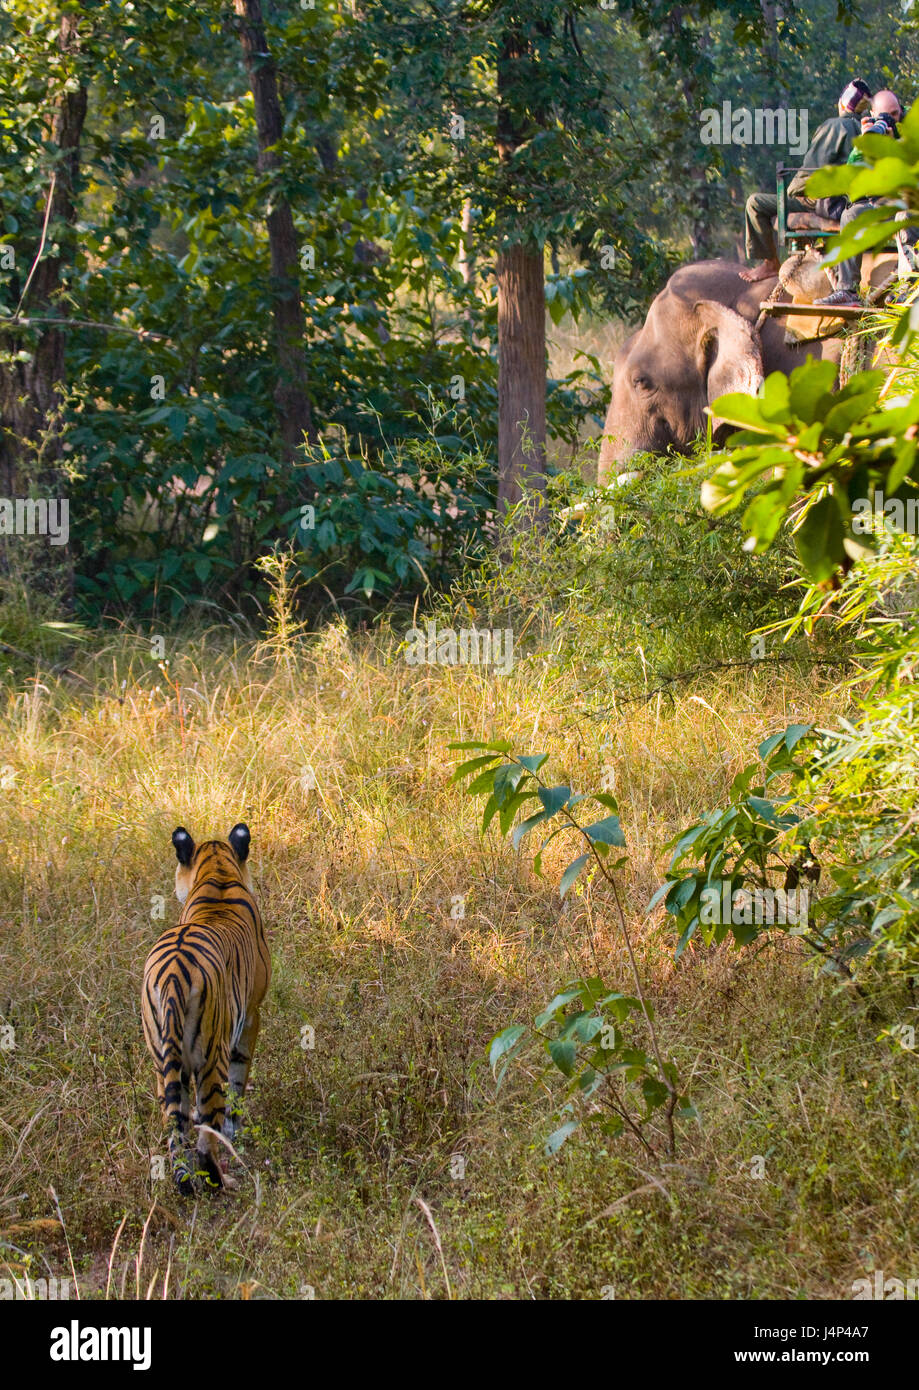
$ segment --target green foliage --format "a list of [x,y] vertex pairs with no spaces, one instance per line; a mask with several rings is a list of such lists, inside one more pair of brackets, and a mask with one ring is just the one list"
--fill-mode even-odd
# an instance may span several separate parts
[[[499,1085],[511,1061],[534,1039],[540,1040],[551,1063],[567,1081],[561,1111],[569,1117],[546,1140],[546,1152],[553,1155],[583,1122],[614,1138],[629,1130],[649,1151],[654,1151],[644,1128],[656,1111],[662,1110],[671,1154],[675,1148],[674,1114],[689,1115],[692,1109],[679,1091],[679,1078],[673,1062],[662,1059],[653,1022],[653,1010],[645,1000],[613,873],[627,862],[627,856],[610,859],[611,850],[626,847],[615,798],[607,793],[575,793],[565,784],[549,785],[538,775],[548,759],[548,754],[515,755],[507,741],[475,741],[450,744],[453,749],[477,752],[457,767],[452,778],[455,783],[471,777],[467,793],[485,797],[482,832],[496,819],[502,835],[511,833],[515,849],[532,830],[557,822],[534,855],[535,872],[542,874],[542,857],[550,842],[566,831],[575,831],[588,847],[563,870],[559,890],[562,900],[589,863],[612,890],[636,985],[636,998],[609,989],[599,977],[568,982],[528,1027],[514,1023],[493,1038],[488,1057]],[[591,800],[609,813],[586,824],[572,814],[575,808]],[[651,1040],[651,1054],[636,1046],[630,1029],[623,1033],[623,1024],[642,1022]],[[515,824],[517,815],[534,800],[540,807]]]
[[[645,1009],[639,999],[608,990],[601,978],[594,977],[569,981],[529,1026],[512,1025],[498,1033],[489,1047],[489,1061],[499,1087],[511,1062],[538,1039],[550,1063],[566,1082],[560,1112],[568,1118],[545,1139],[545,1152],[553,1156],[582,1125],[615,1139],[630,1131],[646,1143],[642,1129],[657,1111],[669,1107],[678,1078],[674,1065],[666,1063],[662,1082],[653,1057],[627,1041],[622,1027],[641,1023]],[[683,1098],[676,1113],[685,1118],[694,1112]]]
[[807,827],[826,847],[832,886],[818,903],[818,918],[826,935],[831,929],[853,955],[871,950],[882,963],[911,973],[919,967],[919,835],[916,831],[917,796],[913,771],[919,745],[919,725],[910,692],[866,703],[859,721],[840,720],[840,729],[818,740],[807,768],[812,811]]
[[432,423],[427,438],[409,439],[384,451],[378,458],[335,454],[324,448],[309,451],[308,457],[320,459],[305,468],[311,489],[310,526],[303,526],[303,511],[296,507],[282,519],[293,526],[293,536],[303,548],[302,566],[303,576],[345,595],[361,592],[367,597],[445,586],[461,569],[465,561],[481,554],[485,545],[482,525],[491,506],[495,485],[493,465],[477,448],[466,421],[459,424],[468,438],[436,431],[437,424],[451,424],[444,416]]
[[[355,17],[323,9],[271,12],[267,35],[280,67],[286,133],[278,172],[258,172],[254,110],[233,21],[208,9],[165,17],[144,0],[126,11],[81,14],[79,74],[92,93],[81,155],[80,236],[64,269],[69,317],[65,436],[80,606],[91,615],[111,607],[176,616],[189,596],[236,602],[254,586],[253,562],[286,535],[294,508],[311,500],[308,473],[284,463],[274,408],[276,376],[265,208],[275,188],[290,200],[300,244],[312,408],[331,455],[367,457],[371,475],[398,463],[399,441],[427,438],[427,405],[450,406],[453,382],[466,383],[451,432],[497,417],[493,302],[460,274],[461,205],[445,206],[438,187],[416,189],[416,175],[382,120],[367,114]],[[60,82],[73,79],[55,51],[54,18],[40,31],[18,5],[0,19],[0,119],[16,147],[0,196],[0,238],[15,251],[15,270],[0,275],[0,354],[35,251],[53,158],[46,134]],[[432,524],[408,501],[392,548],[376,506],[363,528],[329,516],[343,589],[372,570],[397,585],[410,539]],[[462,493],[459,510],[473,540],[491,499],[487,470],[477,470],[485,485]],[[562,429],[585,404],[581,394],[552,405]],[[16,327],[22,352],[34,351],[38,330]]]
[[[482,827],[483,833],[497,816],[501,834],[507,835],[514,823],[518,812],[530,801],[537,800],[542,807],[521,821],[513,830],[513,847],[518,848],[523,837],[535,828],[557,818],[559,822],[534,855],[534,868],[541,874],[542,855],[550,842],[567,829],[577,830],[587,841],[589,851],[572,862],[563,875],[560,893],[562,899],[578,875],[592,856],[600,867],[613,847],[625,848],[625,842],[618,818],[616,799],[606,793],[575,793],[566,785],[548,786],[538,775],[548,758],[547,754],[515,756],[508,742],[488,743],[474,742],[450,744],[451,749],[479,749],[477,756],[460,764],[453,774],[454,782],[475,774],[468,788],[468,793],[485,795]],[[585,826],[571,815],[575,807],[590,799],[612,813]],[[498,763],[501,754],[510,754],[510,762]]]
[[868,706],[857,724],[841,718],[839,730],[819,730],[796,724],[762,742],[758,759],[735,777],[727,809],[712,810],[673,839],[670,872],[649,903],[649,911],[662,902],[677,931],[677,957],[695,936],[707,946],[732,935],[738,949],[773,938],[777,932],[799,937],[820,961],[823,970],[852,978],[857,961],[870,954],[878,964],[912,973],[919,964],[919,837],[914,828],[917,798],[912,771],[919,748],[919,726],[911,698]]
[[750,548],[761,552],[771,545],[785,522],[792,519],[798,556],[805,571],[817,584],[830,580],[847,562],[864,556],[877,544],[872,530],[863,524],[878,489],[907,516],[907,503],[919,501],[919,462],[916,439],[919,398],[888,394],[886,374],[879,370],[857,373],[838,393],[833,390],[835,369],[832,363],[810,361],[786,377],[779,372],[769,375],[759,398],[735,393],[718,398],[711,410],[742,429],[731,437],[729,454],[716,456],[717,469],[702,488],[702,503],[717,516],[735,509],[750,491],[757,489],[742,517]]
[[[858,374],[834,394],[828,364],[811,363],[784,379],[769,377],[760,398],[724,396],[712,409],[741,428],[703,491],[703,502],[718,516],[736,508],[751,493],[743,518],[748,548],[765,551],[790,524],[809,585],[785,631],[834,624],[851,637],[862,672],[855,719],[838,718],[838,728],[811,731],[799,726],[762,744],[763,773],[751,797],[755,765],[736,779],[728,812],[713,811],[678,839],[670,878],[657,895],[680,926],[680,950],[698,929],[709,941],[727,933],[724,923],[706,932],[700,907],[702,887],[717,878],[734,885],[768,886],[782,872],[798,878],[811,853],[824,865],[823,890],[796,931],[835,968],[850,974],[860,955],[911,973],[919,963],[919,847],[915,763],[919,732],[912,693],[919,655],[919,625],[916,621],[919,397],[919,365],[911,306],[891,305],[880,318],[894,362],[888,369]],[[885,156],[891,143],[880,136],[863,141],[869,169],[832,175],[819,188],[849,188],[851,193],[883,193],[914,210],[919,162],[919,108],[913,107],[904,123],[899,162]],[[756,939],[759,929],[734,933],[740,945]]]
[[[329,499],[322,545],[306,544],[307,566],[335,593],[398,593],[433,569],[446,584],[455,572],[437,556],[454,550],[459,526],[440,524],[431,553],[420,553],[431,516],[399,482],[403,447],[426,446],[428,401],[455,414],[449,432],[464,440],[471,420],[489,460],[467,487],[465,451],[442,442],[445,471],[455,470],[466,551],[476,551],[492,502],[497,407],[495,256],[502,245],[519,238],[546,247],[548,313],[555,322],[586,307],[634,319],[688,244],[728,224],[739,178],[753,180],[766,153],[725,146],[698,160],[698,109],[741,79],[748,101],[767,103],[777,59],[785,82],[811,99],[826,78],[812,51],[838,18],[833,0],[781,15],[781,53],[773,56],[763,15],[754,0],[669,7],[642,1],[607,11],[593,4],[516,6],[502,0],[466,7],[444,0],[433,28],[428,10],[403,3],[265,9],[266,34],[279,76],[285,130],[277,169],[258,167],[254,109],[233,15],[208,6],[164,11],[150,1],[79,7],[79,52],[67,56],[58,47],[59,10],[13,0],[0,12],[0,120],[6,156],[0,202],[0,246],[16,255],[0,272],[0,374],[23,364],[36,352],[41,327],[12,322],[40,242],[45,201],[58,156],[49,138],[56,101],[79,81],[89,97],[76,190],[77,226],[50,226],[44,256],[60,258],[62,288],[53,311],[67,317],[64,439],[67,481],[75,518],[76,601],[87,617],[111,610],[177,616],[187,600],[237,604],[253,594],[256,559],[288,536],[296,508],[312,501],[309,473],[285,460],[273,407],[277,384],[266,210],[278,194],[290,202],[299,243],[310,396],[317,430],[348,481],[345,499]],[[573,446],[586,419],[602,412],[607,364],[593,360],[546,387],[549,433]],[[857,38],[859,62],[889,52],[896,21],[873,7],[870,33]],[[499,95],[504,119],[518,137],[505,160],[494,149]],[[379,512],[402,503],[395,535]],[[511,31],[526,56],[501,57]],[[362,525],[361,497],[374,498]]]
[[704,944],[719,943],[732,934],[737,947],[750,945],[760,937],[780,928],[807,937],[809,930],[809,918],[788,920],[784,907],[780,915],[762,909],[770,902],[761,895],[747,901],[748,890],[797,890],[801,871],[792,867],[794,848],[788,851],[795,832],[801,837],[799,785],[805,772],[793,753],[811,733],[810,725],[795,725],[765,740],[759,750],[759,762],[747,766],[733,780],[728,808],[711,811],[675,837],[668,846],[673,852],[669,875],[650,901],[649,913],[662,901],[678,933],[677,958],[697,933]]
[[[528,648],[554,667],[570,660],[587,661],[598,674],[584,691],[610,703],[614,691],[633,699],[697,668],[751,661],[751,634],[793,616],[797,605],[791,587],[799,577],[792,541],[781,536],[765,557],[742,551],[743,532],[736,512],[712,517],[699,502],[699,470],[682,459],[645,455],[634,460],[640,472],[611,490],[596,491],[571,472],[551,478],[547,489],[548,525],[510,533],[502,557],[487,558],[457,584],[450,598],[451,613],[481,612],[527,636]],[[840,647],[828,630],[809,642],[798,636],[768,653],[785,663],[833,660]]]

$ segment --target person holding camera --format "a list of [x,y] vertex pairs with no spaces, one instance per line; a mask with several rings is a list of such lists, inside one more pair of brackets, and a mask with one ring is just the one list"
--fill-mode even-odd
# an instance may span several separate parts
[[[861,118],[861,134],[879,134],[898,139],[897,122],[902,119],[902,106],[895,94],[888,90],[880,90],[873,98],[870,112]],[[818,304],[831,307],[861,304],[858,292],[861,275],[861,255],[856,255],[841,262],[836,268],[836,287],[830,294],[814,301]],[[863,198],[847,205],[840,215],[840,233],[844,232],[848,225],[868,208],[876,206],[884,200],[877,198]],[[853,149],[846,162],[853,164],[865,163],[859,150]]]
[[[855,138],[860,134],[858,113],[868,108],[871,98],[870,88],[863,80],[856,78],[846,85],[837,102],[837,115],[826,120],[818,128],[806,153],[803,165],[794,175],[787,189],[786,205],[789,212],[819,210],[813,199],[807,197],[804,190],[809,175],[816,168],[845,163]],[[752,282],[773,278],[778,273],[779,263],[773,228],[773,220],[777,214],[778,200],[776,191],[750,194],[745,206],[746,252],[748,258],[760,257],[758,265],[739,273],[744,280]]]

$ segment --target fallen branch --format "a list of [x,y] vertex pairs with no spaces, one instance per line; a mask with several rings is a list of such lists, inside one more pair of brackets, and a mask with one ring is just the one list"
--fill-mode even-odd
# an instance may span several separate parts
[[[0,641],[0,651],[6,652],[20,659],[30,663],[36,663],[40,658],[28,653],[4,641]],[[64,665],[57,665],[52,668],[54,672],[69,675],[88,686],[92,687],[92,682],[68,666]]]
[[[617,699],[617,705],[649,700],[662,692],[672,696],[671,686],[692,680],[698,676],[731,669],[750,669],[769,664],[786,664],[792,662],[804,662],[804,658],[784,654],[771,657],[767,656],[723,661],[700,666],[662,677],[659,684],[639,694],[627,695]],[[852,657],[835,658],[815,658],[806,663],[811,668],[822,666],[842,666],[851,664]],[[605,715],[615,711],[616,705],[592,713],[592,717]]]
[[0,318],[0,330],[6,328],[8,331],[34,325],[44,325],[51,324],[63,327],[80,327],[108,331],[127,333],[143,339],[149,338],[164,341],[175,347],[174,341],[164,334],[141,328],[137,329],[123,325],[78,319],[62,318],[54,316],[40,316],[25,318],[15,316],[11,319]]

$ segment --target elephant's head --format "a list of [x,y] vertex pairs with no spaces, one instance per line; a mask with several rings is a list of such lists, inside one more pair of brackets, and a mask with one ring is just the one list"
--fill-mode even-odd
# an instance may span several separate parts
[[[643,328],[624,344],[615,362],[612,399],[606,421],[598,466],[598,481],[605,482],[610,473],[620,471],[637,451],[664,452],[669,448],[685,449],[706,425],[705,410],[717,396],[734,391],[756,394],[764,379],[761,343],[753,325],[737,311],[712,299],[690,299],[666,289],[654,300]],[[713,431],[724,432],[723,424],[713,417]]]

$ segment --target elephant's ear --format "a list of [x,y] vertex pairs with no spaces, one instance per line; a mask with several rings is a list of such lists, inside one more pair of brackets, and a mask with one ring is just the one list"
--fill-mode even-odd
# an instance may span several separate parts
[[[713,300],[703,300],[696,303],[695,308],[699,326],[697,342],[703,378],[706,384],[706,398],[709,405],[721,395],[735,392],[756,395],[764,381],[761,341],[755,327],[736,311]],[[712,419],[713,434],[725,423],[713,414]]]

